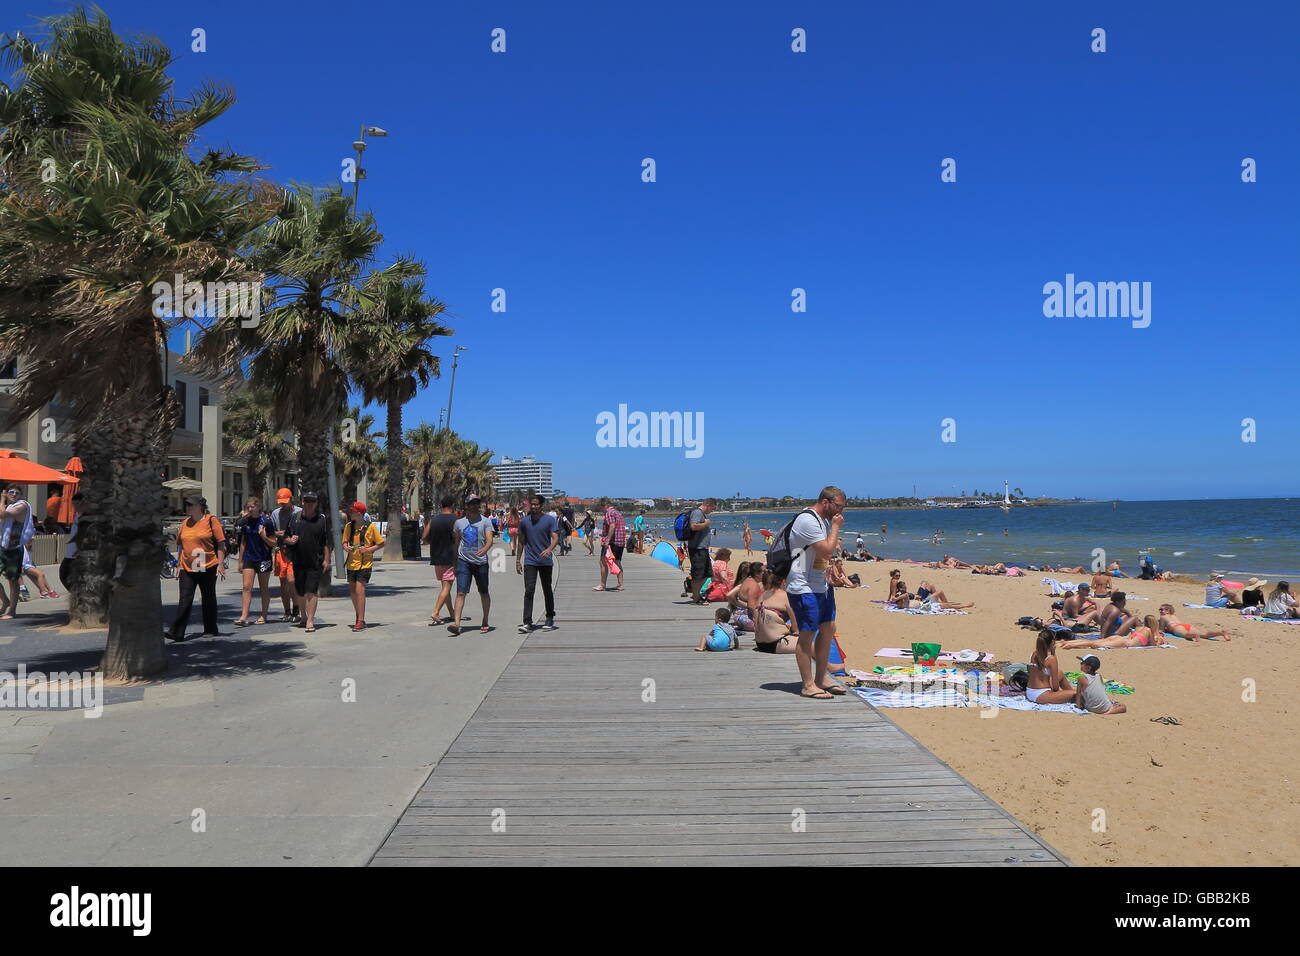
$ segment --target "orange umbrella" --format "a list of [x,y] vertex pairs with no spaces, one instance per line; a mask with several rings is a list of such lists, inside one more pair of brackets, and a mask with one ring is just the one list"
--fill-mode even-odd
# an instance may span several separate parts
[[26,485],[49,483],[66,483],[70,478],[63,473],[20,457],[12,449],[0,449],[0,480]]
[[[65,479],[65,486],[58,513],[55,519],[59,524],[70,526],[75,518],[75,507],[72,500],[81,479],[75,478]],[[70,475],[79,475],[84,473],[84,468],[78,457],[72,457],[65,466],[64,471]]]

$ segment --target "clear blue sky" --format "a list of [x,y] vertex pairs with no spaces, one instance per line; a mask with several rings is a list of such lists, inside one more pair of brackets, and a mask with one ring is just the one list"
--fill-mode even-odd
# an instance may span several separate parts
[[[429,289],[448,304],[465,354],[455,388],[455,429],[502,454],[553,460],[557,484],[574,494],[809,494],[828,481],[871,496],[1022,486],[1027,493],[1142,499],[1297,494],[1296,323],[1300,313],[1300,138],[1296,122],[1296,3],[679,3],[473,3],[110,0],[104,4],[120,32],[149,31],[185,54],[174,72],[182,89],[209,77],[234,85],[239,103],[213,130],[215,141],[262,158],[279,181],[336,182],[360,123],[390,130],[369,152],[361,205],[375,211],[391,253],[411,252],[429,264]],[[689,461],[679,449],[597,448],[595,416],[624,402],[633,410],[704,412],[705,454]],[[1044,318],[1042,286],[1069,273],[1083,280],[1152,282],[1152,323],[1143,330],[1120,318]],[[54,0],[15,0],[1,24],[12,30],[68,6]],[[407,422],[438,421],[447,376],[406,408]],[[189,54],[191,28],[207,29],[208,53]],[[508,53],[489,52],[491,29],[506,29]],[[957,159],[957,183],[939,182],[942,158]],[[1239,181],[1243,157],[1258,161],[1258,183]],[[790,52],[792,28],[807,29],[808,53]],[[792,288],[807,289],[808,313],[790,312]],[[1089,52],[1093,27],[1107,29],[1107,53]],[[957,420],[957,442],[940,442],[940,420]],[[642,158],[656,159],[658,182],[641,183]],[[1239,440],[1244,417],[1258,421],[1257,443]],[[495,287],[507,290],[508,312],[489,310]]]

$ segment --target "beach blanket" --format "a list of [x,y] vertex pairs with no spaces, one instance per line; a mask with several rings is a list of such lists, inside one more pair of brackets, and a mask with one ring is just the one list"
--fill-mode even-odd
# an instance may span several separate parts
[[[912,659],[913,656],[910,649],[906,650],[899,648],[882,648],[875,653],[874,657],[881,657],[899,659]],[[942,660],[954,660],[952,652],[942,652],[937,659]],[[992,654],[988,653],[983,653],[978,660],[981,662],[988,662],[994,659]]]
[[[1183,640],[1189,640],[1185,638],[1171,632],[1163,632],[1164,638],[1169,638]],[[1200,638],[1200,640],[1206,640],[1217,641],[1218,637],[1210,637],[1209,636]]]
[[1025,711],[1045,711],[1078,715],[1088,715],[1087,711],[1079,709],[1070,704],[1036,704],[1021,696],[998,697],[981,694],[969,694],[959,687],[943,687],[917,693],[869,688],[855,688],[854,692],[863,700],[875,707],[896,708],[965,707],[1007,709]]
[[907,608],[900,608],[887,604],[881,608],[889,612],[904,613],[915,615],[936,615],[965,614],[968,612],[948,609],[930,610]]
[[1258,621],[1266,623],[1278,623],[1295,625],[1300,624],[1300,620],[1292,619],[1267,618],[1259,615],[1243,615],[1242,617],[1245,619]]
[[1184,603],[1182,606],[1195,609],[1206,609],[1227,610],[1230,608],[1222,607],[1223,608],[1204,604],[1192,604]]
[[[1115,680],[1109,679],[1103,679],[1103,684],[1106,692],[1121,695],[1130,695],[1134,693],[1135,688],[1131,685],[1127,685]],[[1077,671],[1068,671],[1065,675],[1071,682],[1077,685],[1081,676],[1081,672]]]
[[1067,591],[1075,591],[1077,586],[1070,582],[1058,582],[1055,578],[1045,577],[1040,582],[1049,586],[1051,590],[1051,595],[1056,596],[1064,593]]

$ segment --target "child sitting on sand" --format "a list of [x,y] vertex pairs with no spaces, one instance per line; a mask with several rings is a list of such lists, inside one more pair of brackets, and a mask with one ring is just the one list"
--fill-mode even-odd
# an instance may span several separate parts
[[1113,701],[1105,692],[1103,679],[1099,677],[1100,659],[1095,655],[1090,654],[1079,658],[1082,670],[1073,702],[1076,707],[1098,715],[1114,715],[1126,713],[1126,707],[1122,704]]
[[715,612],[715,623],[709,633],[701,637],[695,651],[724,651],[738,649],[739,641],[736,631],[729,622],[731,615],[730,609],[726,607],[720,607]]

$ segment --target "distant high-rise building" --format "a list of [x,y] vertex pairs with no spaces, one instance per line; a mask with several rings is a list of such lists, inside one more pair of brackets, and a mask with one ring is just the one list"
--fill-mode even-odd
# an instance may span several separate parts
[[539,494],[550,497],[553,493],[552,462],[538,462],[533,456],[525,456],[519,459],[502,456],[500,464],[493,465],[496,475],[495,490],[499,494],[515,491],[532,490]]

